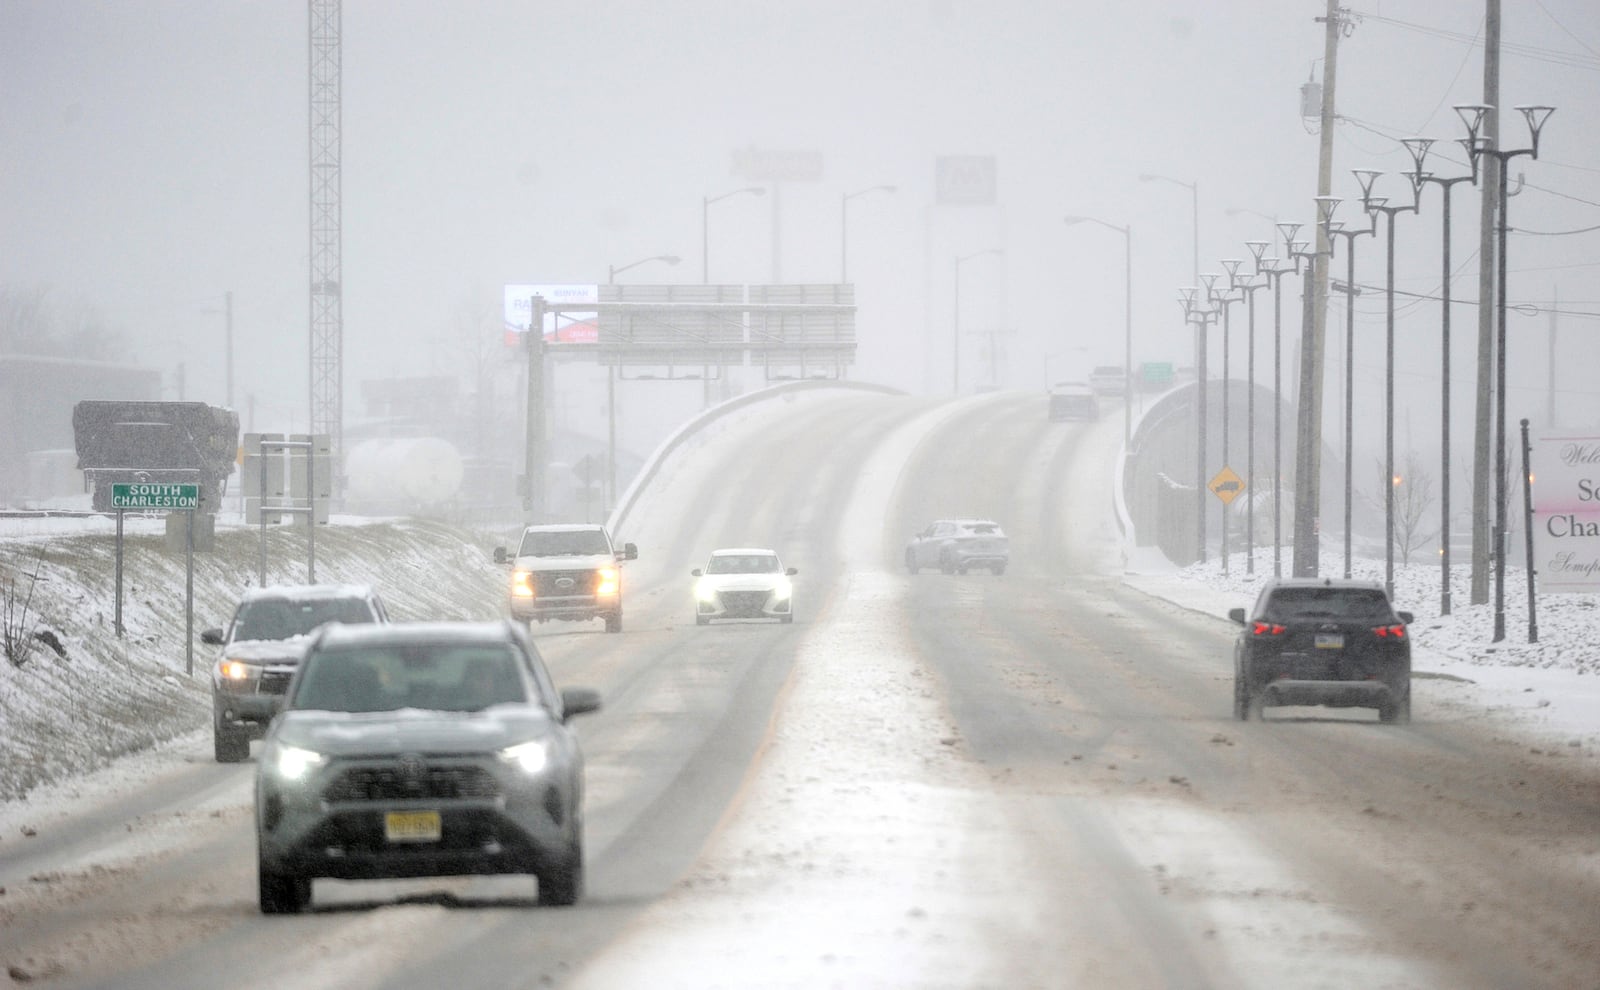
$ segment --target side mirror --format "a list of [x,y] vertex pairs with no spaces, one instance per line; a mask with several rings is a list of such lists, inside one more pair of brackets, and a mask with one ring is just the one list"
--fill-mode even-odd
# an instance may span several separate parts
[[505,547],[502,546],[494,548],[493,559],[496,564],[503,564],[507,562],[507,552]]
[[635,543],[625,543],[622,552],[622,559],[629,560],[637,559],[637,548]]
[[1229,619],[1239,625],[1244,625],[1246,621],[1246,613],[1244,608],[1240,607],[1229,609],[1228,616]]
[[1408,625],[1414,623],[1414,613],[1410,611],[1402,610],[1396,613],[1401,622],[1402,623]]
[[223,645],[224,637],[224,631],[220,628],[209,628],[202,631],[200,635],[201,642],[208,645]]
[[579,687],[561,689],[561,695],[563,710],[563,722],[578,715],[599,711],[601,707],[601,697],[596,689]]
[[695,568],[690,572],[691,576],[698,577],[702,576],[703,572],[701,568]]
[[797,568],[789,567],[785,572],[787,576],[794,576],[798,574]]

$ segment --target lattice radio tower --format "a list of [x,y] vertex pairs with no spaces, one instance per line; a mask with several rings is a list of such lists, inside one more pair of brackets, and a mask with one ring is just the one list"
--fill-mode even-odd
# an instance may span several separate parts
[[[329,436],[334,465],[342,456],[342,290],[341,261],[341,0],[309,0],[309,139],[310,235],[310,433]],[[335,469],[332,480],[337,499],[339,472]]]

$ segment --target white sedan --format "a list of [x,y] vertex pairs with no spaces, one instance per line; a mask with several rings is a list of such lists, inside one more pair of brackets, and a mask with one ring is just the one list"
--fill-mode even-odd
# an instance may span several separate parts
[[795,568],[785,568],[774,550],[758,548],[728,548],[713,551],[705,569],[696,568],[690,573],[697,579],[694,586],[695,616],[697,625],[707,625],[712,619],[775,618],[782,623],[791,623],[793,618],[793,590],[790,578],[798,573]]

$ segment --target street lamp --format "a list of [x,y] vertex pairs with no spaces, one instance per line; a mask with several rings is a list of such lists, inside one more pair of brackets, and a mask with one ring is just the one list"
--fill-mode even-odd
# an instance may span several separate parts
[[1091,222],[1121,233],[1125,241],[1125,335],[1124,442],[1125,448],[1131,444],[1131,414],[1133,394],[1132,375],[1132,349],[1131,345],[1132,329],[1131,310],[1132,290],[1131,267],[1131,226],[1118,226],[1093,217],[1072,215],[1064,218],[1066,224],[1073,225],[1083,222]]
[[1282,498],[1281,469],[1281,368],[1281,287],[1283,276],[1290,273],[1299,274],[1299,259],[1294,252],[1294,236],[1301,224],[1293,222],[1278,222],[1276,226],[1284,241],[1285,253],[1289,260],[1283,261],[1276,257],[1258,258],[1257,271],[1268,279],[1273,288],[1274,308],[1273,381],[1273,487],[1274,577],[1281,577],[1281,502]]
[[681,260],[679,256],[668,254],[662,254],[649,257],[621,266],[608,266],[608,284],[614,284],[616,276],[633,268],[649,263],[658,261],[673,266],[679,264]]
[[1162,175],[1145,173],[1138,176],[1140,182],[1162,181],[1174,184],[1190,190],[1192,199],[1192,216],[1193,270],[1194,282],[1197,287],[1200,283],[1200,278],[1198,266],[1199,251],[1198,244],[1198,199],[1197,182],[1188,182]]
[[[616,367],[613,363],[608,365],[607,397],[608,405],[608,437],[606,483],[607,507],[616,505]],[[682,260],[676,255],[662,254],[648,257],[622,266],[608,266],[608,284],[614,284],[617,275],[638,266],[656,261],[675,266]]]
[[1230,279],[1235,289],[1246,295],[1248,315],[1247,352],[1247,451],[1246,487],[1247,575],[1254,575],[1254,553],[1255,533],[1253,521],[1254,489],[1256,481],[1254,473],[1255,403],[1254,355],[1255,347],[1255,312],[1254,293],[1268,285],[1267,281],[1255,282],[1254,279],[1261,276],[1261,260],[1268,243],[1264,241],[1245,242],[1254,257],[1254,274],[1240,279],[1237,273],[1240,262],[1228,262]]
[[959,396],[960,308],[960,276],[962,264],[974,258],[986,255],[1000,255],[1004,253],[1001,248],[992,248],[957,257],[954,261],[954,318],[952,352],[953,363],[952,370],[952,378],[953,394]]
[[1506,406],[1506,264],[1508,191],[1506,173],[1510,160],[1520,155],[1529,155],[1537,161],[1540,132],[1555,108],[1541,105],[1516,106],[1523,115],[1531,136],[1531,148],[1501,149],[1497,147],[1497,137],[1480,137],[1479,130],[1488,114],[1495,112],[1495,108],[1487,105],[1459,105],[1454,108],[1467,128],[1468,136],[1465,142],[1471,160],[1474,183],[1479,172],[1479,157],[1489,155],[1498,162],[1497,288],[1496,293],[1497,320],[1496,329],[1496,452],[1495,459],[1496,519],[1494,541],[1495,579],[1494,642],[1504,639],[1504,574],[1507,522]]
[[1441,615],[1451,614],[1450,501],[1450,382],[1451,339],[1450,335],[1452,267],[1451,258],[1451,188],[1458,182],[1473,181],[1473,175],[1441,177],[1425,171],[1424,162],[1434,139],[1422,137],[1409,137],[1401,140],[1413,157],[1419,193],[1422,184],[1433,183],[1441,187],[1443,198],[1442,242],[1441,397],[1441,513],[1440,517]]
[[1354,276],[1355,251],[1354,242],[1356,237],[1376,234],[1376,214],[1369,213],[1367,228],[1350,228],[1343,224],[1330,222],[1324,224],[1324,230],[1331,246],[1336,235],[1344,237],[1347,266],[1346,285],[1346,332],[1344,416],[1344,524],[1343,539],[1344,563],[1343,576],[1348,580],[1352,575],[1352,569],[1353,429],[1353,414],[1354,298],[1359,293]]
[[1207,419],[1206,414],[1207,348],[1206,329],[1217,318],[1217,311],[1204,304],[1206,300],[1198,299],[1199,286],[1180,288],[1179,299],[1187,321],[1194,326],[1197,345],[1195,417],[1197,434],[1196,489],[1197,561],[1204,564],[1206,557],[1205,497],[1208,491],[1206,468]]
[[[1221,385],[1221,458],[1223,467],[1229,467],[1230,414],[1229,397],[1231,305],[1244,299],[1243,294],[1235,295],[1231,275],[1229,287],[1218,292],[1216,284],[1221,277],[1220,273],[1208,273],[1201,276],[1207,290],[1208,301],[1221,312],[1223,337]],[[1223,502],[1221,514],[1222,526],[1220,541],[1222,571],[1223,575],[1229,574],[1230,536],[1228,522],[1229,502]],[[1238,269],[1239,261],[1226,261],[1222,264],[1231,271]]]
[[875,192],[896,193],[897,186],[892,185],[879,185],[841,196],[841,283],[848,283],[847,264],[847,208],[850,200]]
[[1387,216],[1386,239],[1386,358],[1385,397],[1385,453],[1386,591],[1392,598],[1394,591],[1393,575],[1394,563],[1394,408],[1394,281],[1395,223],[1396,215],[1403,212],[1418,213],[1418,194],[1421,186],[1413,179],[1413,201],[1409,206],[1389,205],[1384,197],[1371,197],[1372,186],[1382,171],[1355,168],[1354,172],[1362,188],[1362,206],[1374,219],[1379,212]]
[[736,195],[747,194],[758,196],[765,195],[766,189],[760,186],[748,186],[713,197],[703,197],[702,216],[702,284],[709,284],[708,258],[709,252],[708,221],[709,205]]

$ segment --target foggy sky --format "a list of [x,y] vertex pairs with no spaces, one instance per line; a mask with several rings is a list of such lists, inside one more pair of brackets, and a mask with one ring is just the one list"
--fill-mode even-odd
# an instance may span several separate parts
[[[987,373],[980,332],[993,331],[1007,351],[1001,383],[1029,390],[1123,358],[1123,242],[1117,231],[1061,219],[1082,214],[1133,230],[1134,360],[1193,361],[1175,291],[1193,282],[1191,191],[1173,182],[1139,182],[1141,172],[1198,184],[1201,272],[1273,235],[1269,217],[1309,221],[1316,180],[1317,127],[1300,116],[1300,85],[1321,72],[1323,4],[1314,0],[1242,2],[730,2],[443,3],[346,1],[342,25],[344,364],[347,417],[363,379],[470,372],[472,343],[497,332],[504,283],[605,281],[607,268],[670,252],[681,264],[639,266],[625,281],[700,282],[702,200],[750,184],[732,169],[739,148],[803,150],[823,155],[823,179],[781,186],[775,263],[773,197],[732,196],[708,209],[712,282],[837,281],[841,195],[884,183],[899,191],[850,201],[849,259],[859,305],[857,378],[935,394],[949,389],[954,258],[996,246],[1005,252],[961,267],[962,377],[967,388]],[[172,399],[182,362],[188,399],[223,402],[222,296],[234,292],[236,405],[255,397],[259,429],[304,428],[308,377],[307,6],[303,3],[0,1],[0,287],[93,306],[129,338],[140,363],[163,369]],[[1340,50],[1334,194],[1354,199],[1353,167],[1410,168],[1398,136],[1461,137],[1452,104],[1481,102],[1482,50],[1445,36],[1480,32],[1479,3],[1377,1]],[[1517,161],[1528,185],[1510,207],[1514,229],[1553,232],[1600,225],[1600,9],[1590,0],[1504,0],[1505,43],[1589,56],[1585,68],[1507,52],[1501,102],[1556,104],[1537,162]],[[1561,299],[1560,416],[1592,424],[1600,414],[1594,386],[1572,369],[1595,366],[1600,307],[1600,233],[1511,240],[1511,301]],[[1406,300],[1397,320],[1407,424],[1432,439],[1438,417],[1438,303]],[[1430,294],[1439,288],[1439,190],[1426,189],[1422,215],[1399,218],[1396,286]],[[998,161],[999,207],[931,207],[936,157],[991,154]],[[1549,315],[1512,317],[1513,414],[1543,414]],[[1382,292],[1357,302],[1359,409],[1381,410]],[[1456,266],[1474,257],[1478,227],[1475,193],[1455,187]],[[1470,412],[1470,309],[1457,308],[1459,417]],[[1382,287],[1382,240],[1358,244],[1357,282]],[[664,385],[636,402],[693,411],[698,390]],[[648,444],[649,417],[635,404],[624,436]],[[1243,310],[1235,307],[1235,372],[1242,375]],[[1285,326],[1298,328],[1298,297],[1285,282]],[[1409,194],[1394,173],[1378,181],[1392,202]],[[1270,295],[1259,293],[1258,335],[1270,328]],[[1520,117],[1506,119],[1505,144],[1525,139]],[[1455,296],[1478,297],[1470,264]]]

